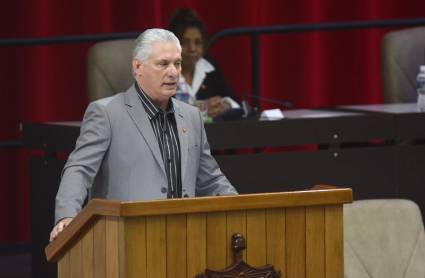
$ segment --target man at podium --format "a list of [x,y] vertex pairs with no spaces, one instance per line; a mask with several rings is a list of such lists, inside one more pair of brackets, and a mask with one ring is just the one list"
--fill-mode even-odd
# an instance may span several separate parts
[[63,169],[61,183],[56,197],[55,224],[50,236],[50,241],[54,240],[58,235],[80,211],[89,191],[91,197],[118,200],[163,199],[211,195],[226,195],[238,193],[221,171],[211,154],[200,112],[194,107],[172,98],[176,93],[182,63],[180,43],[173,33],[162,29],[148,29],[135,40],[132,63],[135,82],[127,91],[90,103],[86,111],[75,147]]

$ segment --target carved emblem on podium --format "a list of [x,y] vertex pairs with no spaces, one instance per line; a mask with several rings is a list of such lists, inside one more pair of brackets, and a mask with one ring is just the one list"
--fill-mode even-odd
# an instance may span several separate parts
[[256,278],[280,278],[280,271],[278,272],[274,269],[273,265],[268,264],[260,267],[253,267],[247,264],[243,259],[242,252],[246,247],[246,241],[242,234],[237,233],[232,236],[232,248],[234,256],[234,261],[232,265],[222,270],[218,271],[207,269],[206,268],[205,273],[197,274],[195,278]]

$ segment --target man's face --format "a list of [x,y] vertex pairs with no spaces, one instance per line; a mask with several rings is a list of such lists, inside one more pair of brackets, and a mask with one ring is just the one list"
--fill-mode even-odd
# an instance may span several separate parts
[[171,42],[155,42],[152,46],[152,51],[146,63],[142,63],[138,58],[133,59],[133,67],[137,81],[146,94],[155,102],[163,108],[165,108],[168,103],[169,98],[176,94],[176,91],[181,70],[181,52],[175,43]]

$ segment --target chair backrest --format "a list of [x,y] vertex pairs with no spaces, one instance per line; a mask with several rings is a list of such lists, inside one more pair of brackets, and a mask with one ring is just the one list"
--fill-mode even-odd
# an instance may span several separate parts
[[134,81],[132,70],[132,52],[134,45],[134,39],[123,39],[121,40],[108,41],[97,43],[90,48],[88,54],[88,93],[89,101],[92,101],[101,98],[110,96],[116,93],[121,92],[129,88]]
[[384,95],[384,99],[386,103],[409,102],[413,102],[417,100],[416,87],[416,75],[418,74],[420,65],[425,64],[425,27],[416,27],[387,33],[384,37],[381,44],[381,67]]
[[344,205],[344,266],[346,278],[425,278],[425,236],[421,213],[417,205],[411,201],[396,199],[382,199],[380,200],[368,200],[356,201],[351,204]]

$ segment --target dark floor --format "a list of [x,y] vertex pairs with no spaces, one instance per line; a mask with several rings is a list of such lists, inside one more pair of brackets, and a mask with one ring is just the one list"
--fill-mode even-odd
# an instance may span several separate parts
[[31,278],[31,253],[21,253],[19,254],[0,254],[0,278]]

